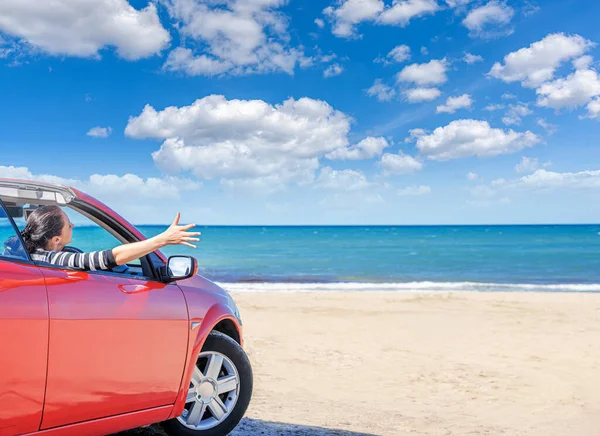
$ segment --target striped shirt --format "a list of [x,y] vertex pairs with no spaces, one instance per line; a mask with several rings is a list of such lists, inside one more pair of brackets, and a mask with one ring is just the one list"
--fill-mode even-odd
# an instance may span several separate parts
[[60,252],[50,251],[41,249],[37,249],[31,254],[32,260],[71,268],[94,271],[97,270],[107,270],[118,266],[113,255],[112,250],[97,251],[88,253]]

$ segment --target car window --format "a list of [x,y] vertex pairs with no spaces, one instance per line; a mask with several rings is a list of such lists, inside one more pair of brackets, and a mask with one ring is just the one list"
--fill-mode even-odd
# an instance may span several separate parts
[[28,260],[28,256],[21,240],[18,236],[16,231],[10,219],[7,215],[3,207],[0,204],[0,255],[6,257],[25,260]]
[[[113,248],[122,244],[118,239],[103,228],[85,216],[69,208],[65,208],[64,210],[74,225],[72,241],[69,246],[77,248],[85,252],[100,251]],[[137,259],[128,263],[128,265],[141,267],[141,261]]]

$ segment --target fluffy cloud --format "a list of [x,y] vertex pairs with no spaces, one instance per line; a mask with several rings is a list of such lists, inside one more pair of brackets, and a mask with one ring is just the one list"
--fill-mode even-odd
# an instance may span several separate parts
[[463,59],[467,64],[473,64],[479,62],[483,62],[483,57],[479,55],[474,55],[470,53],[466,53]]
[[382,0],[347,0],[339,2],[338,8],[332,6],[325,8],[323,12],[333,23],[333,27],[332,31],[334,35],[341,37],[350,37],[355,36],[355,26],[361,22],[375,19],[384,9],[384,4]]
[[415,103],[427,101],[431,101],[437,99],[441,95],[441,91],[436,88],[414,88],[403,91],[406,99],[409,103]]
[[513,125],[521,123],[521,118],[528,115],[530,115],[534,112],[525,104],[520,103],[513,105],[514,104],[509,105],[509,109],[505,115],[502,119],[503,123],[507,125]]
[[469,172],[467,175],[467,179],[470,181],[475,181],[479,179],[479,175],[477,173],[473,172]]
[[439,10],[440,8],[436,0],[395,0],[390,7],[385,9],[379,17],[379,22],[386,24],[405,26],[409,23],[412,18],[423,16],[428,14],[432,14]]
[[569,108],[574,108],[588,103],[592,98],[600,95],[600,77],[596,71],[592,69],[578,70],[566,77],[542,84],[536,91],[538,95],[537,106],[547,107],[556,109]]
[[320,29],[324,28],[325,24],[323,20],[319,18],[316,18],[314,21],[314,22]]
[[427,134],[426,130],[419,128],[415,128],[417,129],[410,129],[409,132],[409,136],[403,141],[406,143],[414,142],[419,137]]
[[405,45],[400,45],[395,47],[388,53],[387,58],[391,61],[399,63],[411,59],[411,51],[409,46]]
[[441,105],[436,108],[437,113],[455,113],[457,110],[465,108],[470,108],[473,103],[473,100],[469,94],[464,94],[457,97],[449,97],[447,100],[445,105]]
[[70,0],[42,1],[36,0],[1,0],[0,5],[0,31],[18,39],[51,55],[64,55],[82,57],[97,57],[102,49],[113,46],[119,56],[128,60],[135,60],[158,54],[169,45],[171,37],[161,24],[157,12],[156,6],[152,3],[142,10],[135,9],[125,0],[100,0],[92,1]]
[[501,110],[505,108],[505,105],[501,104],[490,104],[484,108],[484,110],[492,112],[493,111]]
[[431,159],[440,161],[473,156],[491,156],[512,153],[537,144],[540,140],[536,135],[529,131],[522,133],[512,131],[514,130],[505,131],[501,129],[491,128],[488,122],[466,119],[453,121],[446,126],[436,128],[431,134],[419,136],[415,144],[421,153]]
[[430,194],[432,190],[429,186],[425,185],[421,185],[417,186],[409,186],[398,190],[397,193],[400,196],[420,196]]
[[518,173],[531,173],[535,171],[540,168],[547,168],[551,166],[551,162],[547,162],[540,165],[538,158],[530,158],[523,156],[521,160],[515,167],[515,171]]
[[470,30],[470,35],[485,38],[498,36],[511,33],[513,30],[507,27],[514,15],[514,9],[502,1],[493,0],[485,5],[471,10],[463,21],[463,25]]
[[376,96],[377,100],[382,102],[387,101],[391,101],[396,95],[396,90],[387,85],[383,83],[381,79],[376,79],[374,83],[370,88],[366,90],[367,95],[372,96],[370,97]]
[[323,76],[326,78],[337,76],[343,73],[343,69],[344,71],[343,67],[336,63],[331,65],[324,71]]
[[587,105],[588,113],[588,117],[597,119],[600,118],[600,98],[597,98],[593,100]]
[[596,189],[600,188],[600,170],[575,172],[576,173],[563,173],[548,171],[544,169],[539,169],[532,174],[523,177],[511,185],[512,187],[534,189]]
[[379,164],[385,175],[399,175],[416,173],[422,169],[423,164],[413,157],[400,152],[396,154],[387,153],[383,155]]
[[420,86],[433,85],[439,85],[444,83],[448,80],[446,74],[448,67],[448,63],[445,58],[441,60],[431,60],[430,62],[422,64],[412,64],[405,67],[397,74],[396,79],[399,82],[408,82],[416,84]]
[[350,147],[340,148],[331,152],[326,155],[327,158],[333,160],[356,160],[369,159],[381,155],[384,149],[391,145],[384,137],[367,137],[357,144]]
[[553,78],[556,69],[566,61],[579,57],[594,44],[578,35],[568,36],[562,33],[549,34],[549,35],[526,48],[522,48],[515,52],[510,53],[504,57],[504,64],[495,63],[488,75],[502,80],[508,83],[518,81],[522,82],[523,86],[534,88]]
[[193,2],[189,0],[160,0],[166,7],[169,14],[176,24],[187,46],[179,47],[171,52],[164,66],[165,70],[182,71],[189,75],[219,75],[227,73],[236,75],[280,71],[292,74],[296,66],[310,64],[301,50],[289,47],[286,17],[277,9],[286,4],[285,0],[236,1],[230,0],[215,2]]
[[546,132],[550,135],[554,134],[558,130],[558,126],[549,123],[545,120],[541,118],[537,120],[537,124],[546,130]]
[[87,132],[87,136],[90,136],[100,138],[106,138],[111,135],[112,129],[110,126],[108,127],[101,127],[97,126],[92,128]]
[[321,189],[343,191],[359,191],[373,186],[361,171],[353,170],[334,170],[330,167],[324,167],[321,171],[316,181],[315,186]]
[[386,7],[382,0],[337,0],[337,5],[324,8],[323,12],[333,24],[332,34],[340,37],[351,38],[359,36],[356,27],[359,23],[370,21],[378,24],[389,25],[405,26],[409,23],[411,19],[427,15],[432,14],[441,9],[436,0],[394,0],[391,6]]
[[98,198],[103,201],[112,202],[125,196],[129,199],[140,197],[152,199],[169,198],[180,198],[182,193],[200,188],[201,184],[188,179],[175,177],[149,178],[145,179],[133,174],[126,174],[122,176],[111,174],[102,175],[96,174],[92,175],[86,180],[72,179],[54,175],[33,173],[26,167],[0,166],[0,172],[3,177],[32,180],[71,186]]
[[347,146],[351,119],[343,113],[335,110],[326,102],[305,98],[295,100],[291,98],[278,105],[271,105],[261,100],[227,100],[224,96],[212,95],[197,100],[190,106],[168,107],[159,112],[148,104],[139,116],[130,118],[125,131],[126,135],[136,138],[154,138],[164,140],[161,148],[152,155],[158,167],[171,173],[192,172],[199,178],[229,180],[245,180],[272,177],[280,184],[304,184],[313,182],[320,156]]

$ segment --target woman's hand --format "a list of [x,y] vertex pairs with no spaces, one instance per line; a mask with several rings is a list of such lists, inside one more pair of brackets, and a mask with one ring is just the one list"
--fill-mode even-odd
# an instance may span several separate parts
[[178,212],[173,222],[169,228],[158,236],[163,246],[170,245],[180,245],[178,244],[186,245],[193,248],[197,247],[189,242],[196,242],[201,240],[195,236],[200,236],[201,232],[188,232],[188,230],[196,226],[194,224],[190,224],[183,226],[179,226],[180,214]]

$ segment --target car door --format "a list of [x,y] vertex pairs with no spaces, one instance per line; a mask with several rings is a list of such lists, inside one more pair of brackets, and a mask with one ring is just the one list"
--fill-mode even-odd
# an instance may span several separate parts
[[156,407],[173,404],[177,396],[186,359],[189,330],[187,307],[182,291],[174,284],[168,285],[146,277],[133,277],[126,274],[75,271],[50,265],[38,264],[46,280],[63,280],[65,284],[48,287],[50,324],[48,377],[42,429]]
[[42,415],[46,378],[48,343],[48,305],[44,277],[36,266],[29,260],[14,224],[0,200],[0,435],[13,435],[32,432],[39,430]]

